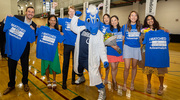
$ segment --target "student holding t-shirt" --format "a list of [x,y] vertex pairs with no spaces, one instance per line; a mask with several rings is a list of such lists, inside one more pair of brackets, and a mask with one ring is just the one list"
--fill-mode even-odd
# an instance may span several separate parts
[[[145,33],[145,38],[143,42],[146,46],[145,48],[145,52],[142,53],[143,57],[143,61],[145,61],[145,65],[143,65],[142,64],[143,71],[146,75],[147,73],[147,78],[148,82],[146,92],[150,94],[151,94],[151,79],[152,73],[159,77],[160,87],[159,85],[158,95],[162,95],[163,93],[163,85],[165,73],[168,73],[168,71],[167,67],[169,67],[169,53],[168,49],[169,39],[169,32],[168,30],[161,27],[160,27],[159,23],[155,18],[155,17],[151,15],[147,15],[144,20],[144,23],[143,28],[149,28],[153,31],[152,32],[148,32],[147,35]],[[154,44],[152,43],[153,41],[154,43]],[[144,62],[142,63],[144,64]],[[163,30],[165,31],[162,31]],[[165,45],[162,45],[163,44]],[[153,46],[150,46],[151,45]]]
[[125,62],[124,73],[124,83],[123,90],[125,91],[127,90],[126,86],[127,80],[129,73],[131,58],[132,60],[132,74],[131,85],[130,90],[134,90],[134,82],[137,71],[137,63],[139,59],[139,62],[142,58],[141,57],[140,42],[139,43],[141,32],[140,34],[141,25],[139,20],[139,16],[137,12],[135,11],[133,11],[129,14],[128,19],[127,25],[123,25],[122,30],[123,35],[124,33],[124,41],[125,39],[123,50],[123,57]]
[[[63,30],[65,40],[63,41],[64,47],[64,52],[63,56],[64,54],[63,58],[64,56],[63,67],[63,83],[62,87],[63,89],[67,89],[67,84],[66,84],[68,72],[69,64],[70,54],[72,51],[72,56],[74,59],[74,53],[75,43],[77,35],[73,32],[70,29],[71,18],[74,16],[75,12],[75,8],[72,6],[71,5],[68,9],[68,12],[69,18],[58,18],[58,24],[62,26],[62,32]],[[55,14],[55,8],[57,5],[57,4],[55,1],[53,4],[53,9],[51,9],[51,14]],[[73,69],[72,72],[72,82],[70,83],[75,84],[75,73]],[[79,27],[80,25],[84,25],[84,22],[80,20],[78,22]]]
[[[36,29],[36,24],[32,21],[35,11],[33,7],[27,7],[26,9],[25,16],[19,16],[11,17],[7,17],[4,28],[4,30],[6,33],[6,48],[5,53],[7,54],[8,58],[9,77],[10,81],[8,84],[8,88],[3,92],[3,95],[5,95],[12,91],[15,87],[15,80],[17,63],[20,58],[22,69],[22,73],[23,75],[22,82],[24,86],[24,91],[27,92],[29,91],[28,80],[28,73],[29,59],[30,43],[28,42],[32,42],[31,43],[35,41],[35,34],[34,30]],[[13,44],[15,43],[16,45]]]
[[[57,86],[56,81],[56,74],[60,74],[61,73],[60,66],[59,58],[58,53],[58,42],[63,43],[61,42],[65,39],[64,38],[60,33],[58,30],[58,24],[57,19],[55,15],[50,15],[48,18],[48,22],[47,26],[42,26],[36,30],[36,35],[38,36],[37,43],[37,45],[36,54],[37,58],[43,59],[41,61],[41,75],[46,75],[47,79],[47,85],[48,89],[52,89],[50,88],[56,89]],[[49,73],[52,74],[53,74],[53,83],[52,85],[49,77]]]

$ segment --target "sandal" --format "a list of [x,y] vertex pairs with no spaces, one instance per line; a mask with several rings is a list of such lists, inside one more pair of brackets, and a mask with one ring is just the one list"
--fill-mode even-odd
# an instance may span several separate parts
[[146,91],[147,93],[151,94],[151,85],[148,85]]
[[106,78],[104,81],[105,86],[107,83],[108,85],[108,80]]
[[57,87],[56,81],[53,81],[53,83],[52,88],[54,89],[58,88]]
[[159,87],[158,93],[157,93],[160,97],[163,93],[163,87]]
[[127,91],[126,85],[125,83],[122,89],[123,91]]
[[28,84],[25,84],[24,87],[24,91],[27,92],[31,89],[29,87]]
[[48,89],[52,89],[51,81],[47,81],[47,85]]
[[117,86],[117,82],[114,82],[112,79],[113,88],[116,92],[118,90]]
[[131,84],[130,90],[132,91],[136,89],[134,89],[134,84]]

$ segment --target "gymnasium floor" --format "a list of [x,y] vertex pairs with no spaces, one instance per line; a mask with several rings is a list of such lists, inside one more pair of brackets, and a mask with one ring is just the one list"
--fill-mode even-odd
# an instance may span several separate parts
[[[8,72],[7,59],[3,58],[0,58],[0,100],[36,100],[57,100],[55,99],[62,100],[67,100],[75,98],[79,96],[87,100],[96,100],[98,97],[97,87],[90,87],[89,84],[89,77],[87,72],[86,71],[84,72],[86,80],[86,82],[80,85],[71,85],[72,58],[70,61],[70,65],[68,78],[67,83],[67,90],[63,90],[62,87],[62,74],[57,75],[57,89],[55,90],[48,89],[46,86],[46,78],[43,76],[41,76],[41,60],[36,58],[36,45],[34,42],[31,46],[30,57],[29,62],[29,81],[30,91],[26,93],[25,91],[24,93],[22,82],[21,84],[22,75],[20,63],[18,64],[16,74],[17,75],[16,80],[16,87],[13,91],[6,95],[2,95],[4,90],[7,88],[7,84],[9,80]],[[137,74],[135,81],[135,91],[130,91],[128,87],[127,93],[123,91],[122,92],[124,63],[120,63],[118,66],[117,80],[118,84],[118,91],[114,91],[112,88],[111,79],[112,81],[111,74],[110,72],[109,75],[109,82],[106,86],[106,93],[107,97],[106,100],[121,100],[119,99],[126,100],[180,100],[180,60],[180,43],[170,43],[169,45],[170,59],[170,66],[168,74],[166,74],[164,84],[164,93],[162,96],[158,96],[157,93],[159,85],[159,79],[154,75],[153,74],[151,82],[152,82],[152,94],[145,93],[146,89],[147,83],[146,75],[141,72],[143,71],[139,68],[138,67]],[[59,50],[60,60],[61,70],[62,72],[63,54],[63,50],[62,45],[64,44],[59,44]],[[101,68],[102,66],[101,72],[102,70],[102,77],[104,80],[105,74],[105,70],[102,65]],[[127,86],[130,87],[131,75],[131,73],[128,78],[128,82]],[[52,75],[50,75],[51,79],[52,81]]]

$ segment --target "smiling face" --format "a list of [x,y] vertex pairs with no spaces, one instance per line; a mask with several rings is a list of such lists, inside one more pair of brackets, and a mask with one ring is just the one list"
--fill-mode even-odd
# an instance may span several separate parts
[[117,18],[113,17],[111,19],[111,24],[114,28],[118,28],[117,27],[118,22],[119,22]]
[[53,27],[55,27],[56,23],[56,18],[55,17],[51,17],[49,21],[51,29]]
[[154,22],[153,18],[150,16],[149,15],[147,19],[147,23],[151,28],[153,26]]
[[109,25],[110,18],[106,15],[105,15],[103,19],[104,23],[107,25]]
[[34,17],[35,11],[33,8],[28,8],[26,12],[25,13],[27,19],[30,20]]
[[69,17],[72,18],[73,17],[75,13],[75,9],[69,8],[68,11]]
[[134,12],[132,12],[129,17],[129,19],[131,22],[131,24],[135,24],[138,18],[137,14]]

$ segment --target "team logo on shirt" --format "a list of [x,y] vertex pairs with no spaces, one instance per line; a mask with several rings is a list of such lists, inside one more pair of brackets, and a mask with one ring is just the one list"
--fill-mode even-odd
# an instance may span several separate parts
[[149,38],[149,43],[151,44],[150,49],[168,49],[166,48],[167,44],[166,37],[151,37],[153,38]]
[[140,34],[141,33],[136,30],[138,29],[131,29],[131,31],[129,32],[127,32],[127,37],[125,38],[130,39],[135,39],[135,40],[139,39]]
[[89,41],[90,33],[86,31],[83,31],[81,35],[82,36],[87,38],[86,41],[87,44],[89,44]]
[[48,33],[42,32],[41,37],[42,37],[40,41],[41,42],[51,45],[54,45],[55,39],[56,41],[56,36],[52,35]]
[[103,26],[103,28],[102,32],[105,33],[108,27]]
[[64,29],[67,31],[71,31],[70,28],[70,24],[72,23],[68,22],[65,22],[65,23],[67,27]]
[[27,30],[25,30],[18,26],[12,23],[11,25],[11,29],[9,31],[9,35],[10,35],[20,40],[21,40],[21,39],[26,31]]
[[122,40],[122,32],[116,32],[115,34],[117,37],[116,42],[121,42]]

